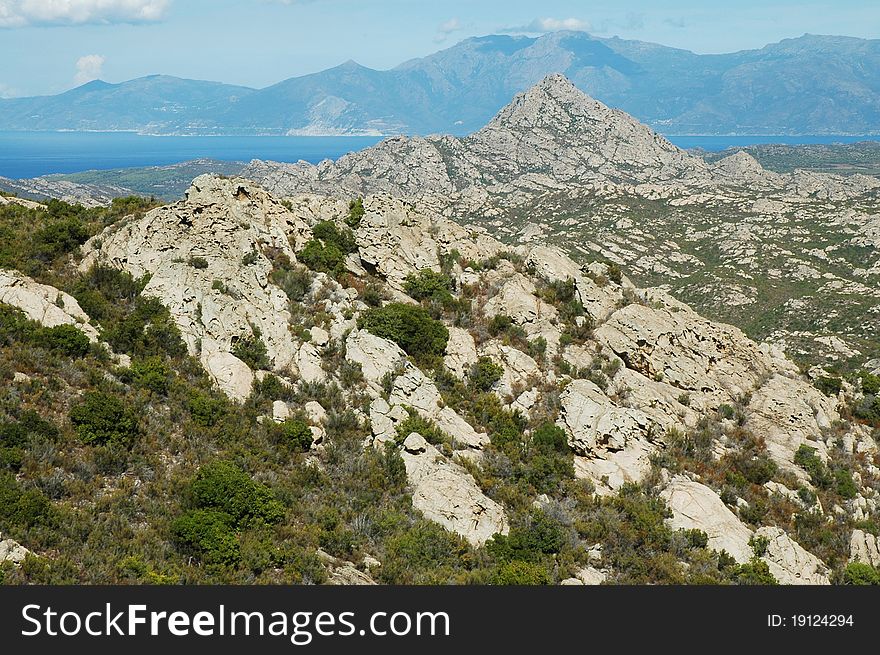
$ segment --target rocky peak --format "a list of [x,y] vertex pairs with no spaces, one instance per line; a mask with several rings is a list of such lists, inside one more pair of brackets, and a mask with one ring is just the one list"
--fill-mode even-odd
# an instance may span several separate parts
[[586,119],[596,122],[606,121],[613,110],[581,91],[564,75],[557,73],[547,76],[539,83],[516,97],[511,103],[501,110],[485,129],[509,129],[522,128],[566,132],[580,119]]

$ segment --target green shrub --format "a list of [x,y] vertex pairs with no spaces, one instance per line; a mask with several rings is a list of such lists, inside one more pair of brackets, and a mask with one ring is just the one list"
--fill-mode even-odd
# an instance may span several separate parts
[[495,362],[489,357],[483,356],[473,365],[469,373],[468,378],[470,385],[479,392],[488,392],[501,378],[504,372],[504,368]]
[[538,449],[563,453],[567,453],[570,451],[566,433],[561,427],[551,422],[545,422],[532,433],[532,444]]
[[537,509],[529,518],[527,522],[511,528],[508,536],[497,534],[486,544],[487,551],[498,560],[506,562],[517,560],[528,562],[534,562],[542,560],[545,556],[554,554],[560,551],[565,543],[566,537],[565,531],[559,521]]
[[492,336],[496,336],[508,332],[514,325],[512,318],[503,314],[499,314],[492,317],[488,326],[489,331]]
[[410,274],[405,283],[405,290],[414,300],[435,302],[446,305],[453,300],[451,292],[453,285],[453,281],[451,277],[442,273],[438,273],[430,269],[426,269],[416,273]]
[[268,524],[276,523],[284,517],[284,507],[274,496],[271,490],[261,483],[253,481],[247,473],[231,462],[225,461],[218,461],[201,467],[190,487],[190,491],[195,504],[198,508],[219,510],[229,515],[235,526],[247,525],[255,521],[261,521]]
[[27,528],[40,525],[45,526],[51,521],[53,510],[51,502],[39,491],[35,489],[23,489],[14,476],[8,473],[0,472],[0,526]]
[[443,356],[448,342],[449,333],[446,327],[440,322],[433,319],[423,308],[401,303],[393,303],[380,308],[372,308],[363,313],[358,320],[358,328],[366,330],[378,336],[395,342],[408,354],[417,359]]
[[451,437],[438,428],[434,422],[424,418],[411,408],[409,411],[409,417],[396,426],[396,430],[398,437],[398,441],[402,443],[411,433],[419,433],[428,443],[438,446],[445,444],[451,444]]
[[871,565],[859,562],[851,562],[845,568],[843,574],[843,583],[846,585],[857,585],[861,586],[874,585],[880,585],[880,571]]
[[152,357],[142,360],[135,360],[128,371],[123,375],[123,379],[128,378],[136,385],[160,396],[164,396],[168,394],[173,374],[172,370],[165,360],[159,357]]
[[253,332],[252,336],[246,337],[239,340],[234,344],[232,352],[235,356],[254,370],[268,370],[271,366],[271,362],[268,356],[268,351],[259,329],[252,327]]
[[617,264],[612,262],[605,265],[607,266],[608,278],[617,284],[621,284],[623,275],[620,266]]
[[758,586],[759,585],[770,586],[779,584],[771,572],[767,563],[757,557],[753,557],[749,562],[739,566],[734,575],[735,582],[740,585]]
[[285,292],[291,302],[301,303],[312,286],[312,276],[310,272],[302,267],[294,268],[290,265],[289,260],[286,265],[276,265],[270,276],[270,280]]
[[825,465],[816,453],[818,450],[803,443],[796,452],[794,458],[794,463],[802,467],[809,475],[814,485],[822,488],[826,488],[830,486],[832,482],[832,476]]
[[345,254],[335,244],[323,244],[319,241],[314,239],[309,241],[298,255],[298,259],[311,270],[336,275],[342,272],[345,260]]
[[491,580],[492,584],[496,585],[517,586],[538,586],[551,584],[552,578],[545,564],[515,560],[503,563],[494,571]]
[[187,261],[190,266],[199,270],[204,270],[208,268],[209,264],[206,258],[202,257],[192,257]]
[[49,441],[56,441],[59,436],[59,430],[55,425],[43,419],[31,410],[23,412],[18,421],[0,422],[0,469],[8,469],[16,471],[21,468],[23,459],[29,440],[33,438]]
[[302,453],[310,451],[314,438],[313,434],[307,422],[301,419],[293,418],[285,421],[279,424],[275,427],[275,432],[279,441],[294,452]]
[[861,387],[864,394],[875,396],[880,394],[880,376],[865,372],[858,374],[861,381]]
[[71,408],[69,417],[80,439],[87,444],[109,444],[130,445],[138,433],[138,422],[134,411],[126,405],[125,401],[117,396],[102,392],[87,392],[80,403]]
[[859,492],[859,487],[855,482],[850,471],[843,468],[839,468],[834,471],[834,478],[835,490],[842,498],[850,500],[856,498]]
[[827,396],[835,396],[839,394],[842,388],[842,380],[837,377],[822,376],[814,381],[814,386],[820,391]]
[[762,485],[771,480],[778,472],[778,466],[767,456],[762,454],[745,460],[740,463],[739,469],[747,480],[752,483],[758,485]]
[[81,358],[88,354],[91,345],[87,336],[79,329],[71,325],[61,325],[53,327],[39,329],[35,336],[35,342],[42,347],[55,351],[72,358]]
[[239,543],[233,530],[231,517],[222,511],[212,510],[192,510],[175,520],[172,525],[172,532],[175,540],[181,547],[194,553],[206,564],[229,566],[237,564],[241,558]]
[[158,299],[140,296],[134,302],[131,311],[120,317],[109,326],[105,325],[106,330],[103,336],[116,352],[120,352],[143,358],[160,355],[178,357],[186,354],[186,347],[182,339],[178,328],[173,322],[167,309]]
[[357,244],[353,233],[348,229],[339,227],[331,221],[323,221],[315,225],[313,229],[313,237],[298,255],[299,260],[309,268],[315,271],[323,272],[333,275],[338,275],[343,271],[345,258],[348,254],[357,251]]
[[365,210],[362,198],[358,198],[351,201],[349,205],[349,213],[344,222],[352,229],[357,229],[365,214]]
[[212,427],[216,425],[225,414],[227,409],[227,402],[222,398],[199,392],[195,392],[189,397],[188,408],[195,423],[203,427]]

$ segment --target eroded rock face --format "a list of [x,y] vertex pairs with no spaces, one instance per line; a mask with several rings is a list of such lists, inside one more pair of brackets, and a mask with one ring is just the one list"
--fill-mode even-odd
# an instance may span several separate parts
[[264,252],[271,248],[295,261],[294,247],[303,243],[310,233],[305,221],[269,196],[264,190],[249,181],[204,175],[195,180],[184,201],[154,210],[139,220],[124,222],[100,235],[101,249],[89,251],[97,241],[86,244],[87,255],[82,265],[84,269],[97,261],[126,270],[136,277],[151,275],[143,294],[159,298],[168,308],[192,355],[198,356],[209,373],[226,393],[237,400],[246,395],[247,373],[227,356],[238,340],[252,337],[259,330],[274,368],[295,370],[298,347],[289,330],[288,299],[282,290],[269,282],[272,264]]
[[389,401],[393,405],[399,405],[412,408],[425,418],[434,421],[439,428],[453,439],[454,447],[479,449],[489,443],[488,435],[478,432],[451,408],[444,405],[440,394],[435,384],[418,369],[413,367],[395,379]]
[[626,482],[639,482],[650,468],[649,456],[655,450],[650,441],[654,434],[658,436],[662,426],[650,416],[638,409],[618,406],[601,391],[593,382],[586,380],[574,380],[567,386],[560,399],[562,409],[560,423],[569,437],[569,444],[575,454],[575,472],[578,477],[591,479],[597,486],[597,492],[604,493],[618,489]]
[[439,254],[449,254],[454,250],[467,259],[478,261],[494,256],[503,250],[502,244],[487,235],[483,229],[475,228],[466,229],[454,222],[416,209],[410,204],[385,196],[373,195],[364,200],[365,214],[357,231],[357,240],[361,262],[374,269],[384,277],[393,288],[402,289],[408,275],[427,269],[440,270]]
[[460,535],[474,545],[480,546],[497,533],[507,534],[509,527],[503,508],[482,493],[473,477],[463,468],[443,456],[437,449],[416,434],[408,437],[401,452],[406,467],[408,479],[413,489],[413,506],[427,518]]
[[45,327],[55,327],[63,325],[71,325],[81,330],[93,343],[98,341],[98,330],[90,324],[90,320],[73,297],[53,287],[38,283],[26,276],[16,272],[0,269],[0,303],[4,303],[20,309],[30,319],[39,323]]
[[709,536],[709,547],[718,551],[724,550],[738,562],[745,563],[755,554],[749,543],[753,533],[724,503],[712,489],[682,476],[676,476],[661,493],[661,497],[666,501],[673,514],[668,524],[674,529],[699,529]]
[[826,396],[810,385],[803,381],[776,375],[754,393],[748,408],[748,416],[745,427],[765,439],[768,452],[778,464],[795,474],[804,477],[803,470],[793,464],[794,454],[803,443],[816,449],[818,455],[824,459],[828,456],[826,447],[822,440],[822,430],[828,428],[840,418],[836,408],[837,401]]
[[850,561],[859,562],[876,567],[880,567],[880,546],[876,537],[872,534],[856,528],[852,533],[850,545],[851,549]]
[[756,537],[762,537],[768,540],[767,552],[762,558],[768,565],[770,571],[781,584],[790,585],[830,585],[828,568],[815,556],[805,550],[778,527],[762,527],[755,532]]
[[479,360],[473,336],[466,330],[456,327],[449,327],[449,339],[444,360],[444,364],[448,370],[460,379],[464,379],[471,368]]
[[350,333],[346,341],[346,357],[349,361],[360,365],[364,376],[374,397],[378,397],[382,390],[382,382],[387,375],[399,372],[407,363],[406,353],[396,344],[386,339],[374,335],[364,330],[356,330]]
[[650,378],[663,381],[682,390],[714,395],[718,402],[728,402],[754,389],[771,370],[759,348],[735,327],[712,322],[691,312],[652,308],[641,305],[630,305],[613,314],[595,333],[596,340],[609,348],[631,368]]

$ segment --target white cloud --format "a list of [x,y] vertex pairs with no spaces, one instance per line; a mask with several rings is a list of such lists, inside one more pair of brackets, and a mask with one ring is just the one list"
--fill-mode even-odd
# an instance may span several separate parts
[[106,60],[104,56],[93,54],[80,57],[76,63],[76,74],[74,78],[75,85],[81,85],[96,79],[100,78],[103,72],[103,66]]
[[439,25],[436,32],[438,32],[434,39],[435,42],[439,43],[447,40],[452,33],[463,30],[463,26],[458,18],[453,18]]
[[171,0],[0,0],[0,28],[12,28],[33,25],[69,25],[155,22],[162,19]]
[[587,21],[572,17],[570,18],[557,19],[549,18],[536,18],[528,24],[523,26],[507,28],[503,30],[504,32],[517,33],[527,33],[540,34],[564,30],[571,31],[592,31],[592,25]]

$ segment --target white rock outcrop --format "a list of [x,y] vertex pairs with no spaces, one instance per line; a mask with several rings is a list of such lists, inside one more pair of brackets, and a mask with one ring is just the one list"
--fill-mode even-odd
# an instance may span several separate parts
[[0,302],[18,308],[30,319],[39,323],[45,327],[55,327],[63,325],[71,325],[81,330],[93,343],[98,341],[98,330],[90,324],[90,319],[73,297],[51,286],[38,283],[26,276],[16,272],[0,269]]
[[483,494],[473,477],[462,467],[446,458],[434,447],[416,433],[406,438],[401,452],[406,468],[409,483],[413,489],[413,506],[427,518],[440,524],[478,546],[483,544],[497,533],[507,534],[509,528],[505,512],[501,506]]

